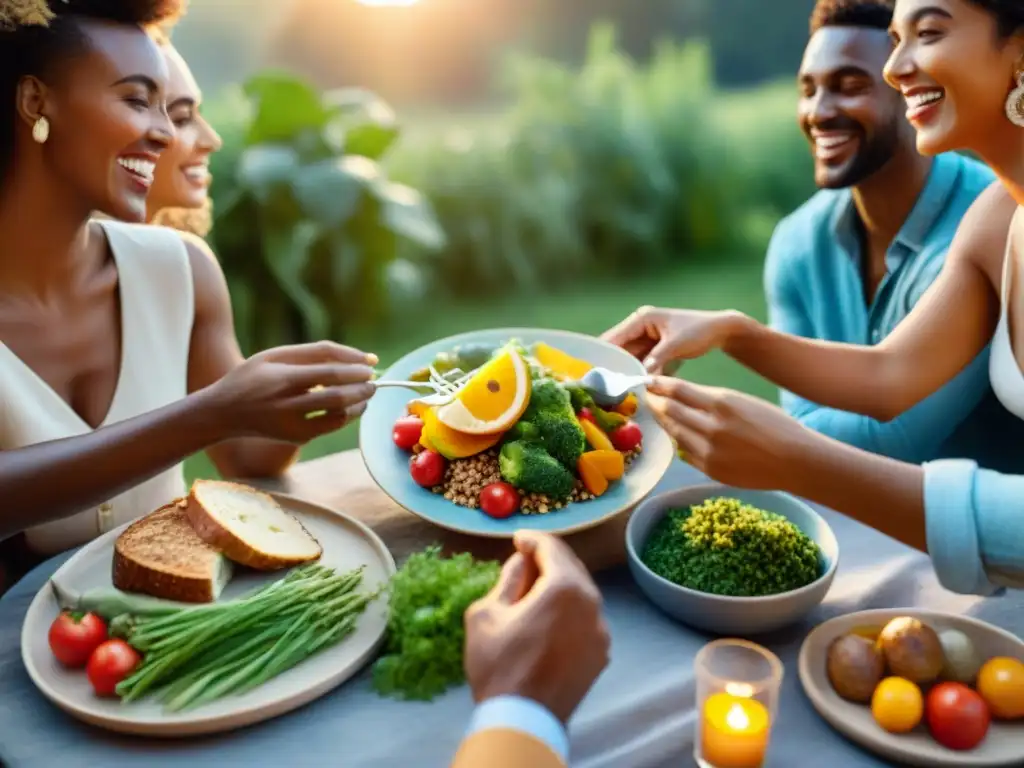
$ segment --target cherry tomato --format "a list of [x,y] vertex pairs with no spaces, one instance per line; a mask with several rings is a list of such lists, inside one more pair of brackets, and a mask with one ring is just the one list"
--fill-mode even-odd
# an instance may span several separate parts
[[486,486],[481,490],[479,498],[482,511],[491,517],[499,519],[505,519],[511,517],[520,507],[520,496],[518,491],[510,484],[503,482],[495,482]]
[[439,453],[428,449],[417,454],[410,462],[410,473],[415,483],[426,488],[432,488],[441,484],[444,478],[447,465],[445,460]]
[[417,416],[410,415],[399,418],[394,425],[392,437],[395,444],[399,449],[406,451],[412,451],[414,447],[420,440],[423,427],[423,422],[421,418]]
[[926,700],[925,717],[932,736],[938,743],[952,750],[970,750],[983,741],[988,731],[991,719],[988,707],[982,697],[972,689],[960,683],[944,682],[931,689]]
[[996,657],[991,659],[982,666],[977,679],[977,689],[996,718],[1008,720],[1024,718],[1024,663],[1017,659],[1006,657]]
[[875,720],[884,729],[892,733],[905,733],[916,727],[922,719],[923,709],[923,698],[920,688],[912,682],[898,677],[889,677],[880,682],[874,692],[871,703],[871,710]]
[[107,639],[107,628],[102,618],[92,613],[81,614],[64,611],[52,622],[48,635],[48,640],[52,653],[63,666],[75,668],[84,667],[95,649]]
[[115,696],[118,683],[127,678],[142,660],[140,654],[126,642],[120,639],[112,639],[101,644],[93,652],[88,661],[86,672],[89,680],[98,696]]
[[581,421],[588,421],[596,425],[596,421],[594,418],[593,414],[589,408],[583,407],[577,414],[577,419]]
[[610,437],[613,446],[618,450],[625,453],[633,450],[642,444],[643,436],[642,431],[636,422],[628,421],[611,432]]

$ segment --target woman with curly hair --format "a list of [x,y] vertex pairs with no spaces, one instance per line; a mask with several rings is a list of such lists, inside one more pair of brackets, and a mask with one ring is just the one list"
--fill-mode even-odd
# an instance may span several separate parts
[[[0,245],[0,558],[8,582],[43,557],[86,542],[185,493],[181,461],[204,449],[223,475],[252,477],[279,474],[295,459],[298,445],[344,425],[361,412],[372,393],[372,355],[328,342],[272,349],[244,360],[235,337],[227,285],[216,259],[201,239],[147,223],[147,201],[161,155],[172,143],[175,129],[165,107],[170,80],[167,59],[147,30],[173,20],[181,10],[179,0],[0,0]],[[111,220],[93,220],[95,210]]]
[[[894,49],[884,71],[889,84],[903,93],[921,154],[934,155],[953,150],[971,150],[991,167],[1000,179],[979,197],[962,221],[940,276],[906,319],[877,346],[830,343],[775,332],[740,313],[643,308],[605,335],[648,361],[656,372],[668,361],[693,358],[717,348],[787,390],[818,404],[889,421],[947,383],[990,344],[990,380],[998,398],[1013,415],[1024,419],[1024,268],[1024,163],[1024,3],[1019,0],[896,0],[891,28]],[[918,466],[867,453],[806,429],[772,405],[737,393],[660,377],[651,389],[651,404],[690,462],[716,479],[744,486],[780,488],[828,505],[929,554],[942,584],[959,593],[993,594],[1007,587],[1024,588],[1024,466],[1018,475],[1000,474],[963,459],[938,460]]]

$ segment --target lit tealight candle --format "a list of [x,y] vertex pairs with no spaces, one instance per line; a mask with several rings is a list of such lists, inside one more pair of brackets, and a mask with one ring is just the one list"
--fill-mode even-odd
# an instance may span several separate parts
[[705,702],[702,718],[701,756],[706,763],[717,768],[759,768],[764,762],[770,731],[770,719],[768,711],[762,703],[754,699],[726,692],[713,694]]

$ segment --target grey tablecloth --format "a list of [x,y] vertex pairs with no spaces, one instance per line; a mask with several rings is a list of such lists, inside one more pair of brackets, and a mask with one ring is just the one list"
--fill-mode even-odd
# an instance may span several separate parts
[[[35,689],[24,671],[19,648],[20,626],[31,599],[64,557],[42,565],[0,600],[0,758],[10,768],[157,766],[285,766],[289,768],[445,768],[455,750],[473,707],[467,689],[460,689],[431,704],[403,703],[380,699],[370,692],[365,674],[311,705],[275,720],[222,736],[176,741],[159,741],[120,737],[79,723],[49,704]],[[579,768],[676,768],[693,765],[694,695],[692,664],[697,650],[710,639],[666,619],[639,594],[624,568],[601,576],[613,641],[611,664],[581,707],[571,726],[573,765]],[[886,764],[841,738],[818,718],[803,694],[796,675],[796,659],[800,643],[811,627],[832,616],[861,609],[919,606],[967,613],[1024,635],[1024,598],[1019,594],[989,601],[951,594],[939,588],[926,557],[834,512],[822,510],[834,529],[841,546],[841,565],[826,602],[802,625],[760,641],[778,653],[786,666],[783,693],[768,764],[774,768],[867,768]],[[705,479],[689,468],[677,463],[662,482],[662,489]]]

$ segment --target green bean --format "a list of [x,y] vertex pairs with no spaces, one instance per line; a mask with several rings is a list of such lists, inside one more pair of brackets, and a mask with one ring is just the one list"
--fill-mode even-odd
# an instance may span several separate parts
[[146,617],[118,616],[118,626],[126,631],[130,643],[145,654],[144,663],[116,688],[125,703],[153,693],[171,712],[196,707],[230,694],[240,694],[264,683],[316,653],[344,639],[355,629],[357,618],[381,591],[369,596],[356,591],[363,578],[363,567],[341,574],[316,563],[295,569],[283,578],[243,598],[223,603],[181,609],[174,614]]

